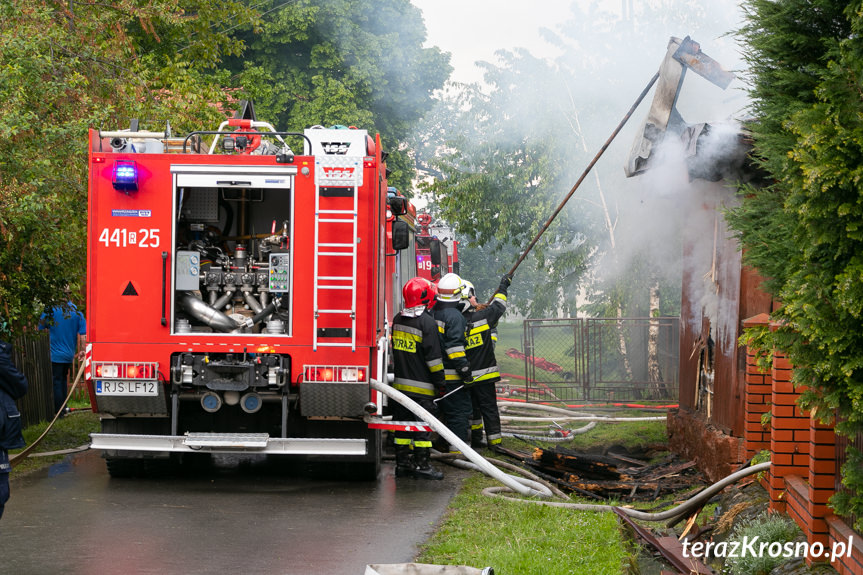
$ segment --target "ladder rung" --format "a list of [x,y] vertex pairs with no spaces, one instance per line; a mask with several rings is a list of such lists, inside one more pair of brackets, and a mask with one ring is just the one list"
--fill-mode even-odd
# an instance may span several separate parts
[[332,310],[326,309],[320,309],[316,311],[318,312],[316,313],[323,313],[332,314],[339,313],[348,314],[355,313],[351,310],[340,310],[336,309]]
[[338,223],[353,224],[355,223],[354,219],[336,219],[328,218],[326,219],[320,219],[317,221],[324,223]]
[[321,256],[349,256],[353,257],[354,254],[351,252],[319,252],[318,255]]
[[355,215],[358,213],[353,210],[334,210],[320,209],[315,213],[320,214],[346,214]]
[[354,278],[351,276],[320,276],[316,279],[321,280],[337,280],[352,281]]
[[351,243],[318,243],[319,247],[341,247],[352,248],[352,247],[357,244]]
[[[318,341],[316,345],[319,347],[351,347],[353,346],[352,342],[337,343],[327,342],[322,342]],[[349,337],[348,335],[344,337]]]
[[339,286],[323,285],[319,285],[318,284],[317,289],[322,289],[343,290],[350,290],[354,289],[353,286]]

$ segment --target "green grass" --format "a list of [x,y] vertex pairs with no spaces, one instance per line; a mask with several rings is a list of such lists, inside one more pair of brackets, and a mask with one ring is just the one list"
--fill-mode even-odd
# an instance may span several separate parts
[[[646,422],[599,423],[591,430],[583,434],[576,435],[572,441],[550,444],[560,446],[569,449],[583,451],[598,446],[624,445],[631,450],[645,449],[655,445],[667,443],[667,431],[665,421],[650,421]],[[570,422],[566,427],[578,428],[584,426],[587,422]],[[613,415],[636,416],[633,414],[623,414],[617,413]],[[510,441],[517,441],[522,445],[527,445],[516,438]]]
[[490,566],[500,575],[514,575],[621,574],[630,559],[616,516],[610,513],[585,512],[511,502],[481,495],[481,489],[498,483],[477,473],[466,480],[460,493],[455,497],[440,528],[422,550],[418,560],[423,563],[468,565],[480,568]]
[[[31,453],[41,453],[69,449],[90,443],[89,434],[99,430],[99,419],[98,415],[88,411],[81,411],[66,416],[58,420],[42,441]],[[57,462],[63,459],[64,455],[55,455],[43,457],[28,457],[13,468],[13,476],[25,474]],[[48,426],[48,422],[41,422],[24,429],[23,434],[28,446],[37,440]],[[22,451],[22,450],[10,450],[10,458]]]
[[[468,565],[479,568],[489,566],[501,575],[615,574],[626,573],[634,560],[631,549],[632,544],[621,530],[616,515],[610,513],[588,512],[511,502],[481,495],[482,488],[498,484],[493,480],[477,473],[466,480],[461,491],[453,501],[442,524],[436,533],[422,549],[418,561],[423,563]],[[620,444],[631,450],[650,447],[668,442],[664,421],[609,424],[599,424],[592,430],[576,437],[574,441],[557,444],[536,442],[545,447],[556,445],[579,451],[597,447]],[[532,452],[533,445],[514,438],[506,438],[503,443],[506,448],[524,452]],[[656,502],[644,502],[644,506],[651,507]]]

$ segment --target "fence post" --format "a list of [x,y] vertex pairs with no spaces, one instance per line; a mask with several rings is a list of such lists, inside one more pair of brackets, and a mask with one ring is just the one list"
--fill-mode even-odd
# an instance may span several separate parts
[[[770,372],[761,370],[757,363],[759,358],[757,352],[747,345],[746,354],[744,416],[744,441],[745,457],[749,459],[762,450],[770,449],[770,431],[769,424],[762,426],[762,418],[769,410],[772,397],[771,376]],[[760,325],[769,325],[769,315],[765,313],[746,319],[742,322],[745,329]]]
[[[775,349],[773,359],[771,409],[771,436],[770,449],[772,453],[769,481],[770,509],[782,512],[786,511],[786,477],[791,475],[803,477],[808,476],[809,454],[801,451],[808,449],[810,432],[809,414],[803,412],[797,404],[800,394],[804,391],[803,387],[795,388],[792,382],[793,367],[785,355]],[[775,329],[777,325],[771,324],[771,329]]]

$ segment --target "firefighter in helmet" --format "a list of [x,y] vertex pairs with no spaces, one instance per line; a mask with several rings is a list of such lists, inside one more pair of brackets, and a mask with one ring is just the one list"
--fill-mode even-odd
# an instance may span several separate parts
[[447,427],[464,442],[469,443],[470,439],[469,419],[472,411],[469,392],[465,388],[473,383],[470,365],[465,352],[466,343],[465,330],[467,322],[463,314],[464,306],[461,296],[464,286],[462,279],[456,274],[448,273],[439,280],[437,287],[437,301],[433,313],[438,326],[443,354],[443,363],[446,382],[445,393],[439,404],[444,416]]
[[474,382],[469,389],[472,405],[472,414],[470,419],[471,435],[471,446],[480,447],[484,429],[488,446],[493,449],[502,442],[500,416],[497,404],[496,383],[501,379],[494,351],[496,329],[498,322],[506,310],[507,289],[512,281],[509,275],[504,275],[490,304],[477,304],[473,283],[465,281],[466,287],[462,297],[467,303],[467,309],[463,312],[467,322],[466,331],[466,354],[471,366],[471,376]]
[[[392,337],[393,361],[395,375],[393,387],[407,395],[433,414],[437,409],[433,400],[444,387],[444,369],[437,326],[427,308],[435,304],[436,286],[427,279],[416,277],[405,283],[402,292],[406,307],[393,318]],[[395,432],[396,477],[413,477],[425,479],[443,479],[443,473],[430,466],[431,432],[409,432],[400,430]],[[392,412],[394,421],[413,421],[417,418],[405,407],[394,401]]]

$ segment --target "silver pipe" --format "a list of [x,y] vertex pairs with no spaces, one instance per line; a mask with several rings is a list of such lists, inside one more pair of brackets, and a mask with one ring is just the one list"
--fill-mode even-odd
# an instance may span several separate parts
[[216,310],[221,310],[232,298],[234,294],[234,289],[228,289],[221,297],[212,304],[212,307]]
[[100,131],[99,134],[100,138],[115,138],[138,139],[166,139],[167,137],[166,132],[133,131]]
[[252,294],[250,291],[243,291],[243,296],[245,301],[249,306],[256,314],[260,313],[263,309],[263,307]]
[[179,302],[182,308],[188,313],[200,321],[220,332],[230,332],[238,328],[239,324],[234,320],[225,314],[210,306],[190,292],[184,292],[179,298]]

